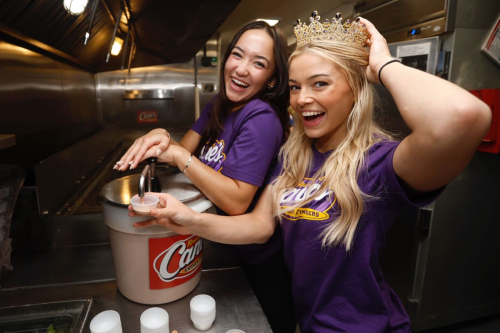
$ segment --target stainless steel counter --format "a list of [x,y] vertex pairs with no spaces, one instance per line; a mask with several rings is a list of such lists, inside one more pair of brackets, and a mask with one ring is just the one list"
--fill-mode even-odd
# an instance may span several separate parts
[[[189,294],[183,298],[171,303],[156,306],[164,309],[169,313],[170,330],[176,330],[180,333],[199,332],[194,327],[189,317],[189,302],[191,298],[199,294],[209,294],[216,300],[216,319],[211,329],[205,332],[225,332],[237,328],[249,333],[256,332],[272,332],[259,304],[246,280],[241,268],[231,268],[219,270],[204,270],[200,284]],[[106,310],[115,310],[120,314],[123,333],[140,333],[140,315],[148,308],[154,306],[140,304],[131,301],[124,297],[117,289],[115,281],[98,282],[79,284],[53,285],[38,287],[5,289],[0,292],[0,307],[63,301],[92,297],[92,304],[88,318],[83,332],[90,332],[89,325],[92,318],[99,313]]]
[[192,292],[183,298],[168,304],[156,305],[142,305],[129,300],[120,293],[116,285],[112,257],[106,227],[100,214],[75,216],[71,218],[48,218],[38,221],[14,221],[11,236],[17,245],[12,255],[13,271],[3,271],[0,280],[0,308],[24,305],[92,298],[92,304],[83,332],[90,333],[89,326],[92,317],[105,310],[116,310],[120,315],[124,333],[140,333],[140,314],[149,307],[157,306],[166,310],[170,317],[170,330],[176,330],[180,333],[197,332],[189,317],[189,300],[199,294],[208,294],[215,298],[217,315],[213,327],[206,332],[226,332],[232,329],[239,329],[248,333],[255,332],[272,332],[259,304],[233,254],[228,246],[204,240],[203,268],[201,282]]

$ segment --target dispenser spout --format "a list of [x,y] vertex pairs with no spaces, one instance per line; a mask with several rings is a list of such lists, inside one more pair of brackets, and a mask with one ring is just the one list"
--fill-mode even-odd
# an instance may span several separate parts
[[157,158],[153,157],[152,157],[148,159],[148,163],[150,166],[151,174],[149,191],[152,192],[161,192],[161,187],[159,179],[156,175],[156,168]]
[[150,191],[151,187],[151,174],[150,165],[146,165],[143,170],[140,177],[139,182],[139,197],[143,198],[145,193]]

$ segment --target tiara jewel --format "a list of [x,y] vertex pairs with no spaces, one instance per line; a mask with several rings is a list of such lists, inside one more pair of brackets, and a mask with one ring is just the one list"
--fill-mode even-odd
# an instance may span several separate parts
[[309,19],[310,23],[309,26],[297,19],[297,24],[294,28],[294,33],[297,40],[297,45],[308,43],[315,40],[331,40],[340,42],[353,43],[357,45],[364,46],[366,41],[368,38],[368,33],[364,25],[359,23],[359,17],[351,23],[349,19],[344,23],[340,13],[337,13],[331,22],[327,19],[324,23],[320,23],[320,17],[317,11],[314,11]]

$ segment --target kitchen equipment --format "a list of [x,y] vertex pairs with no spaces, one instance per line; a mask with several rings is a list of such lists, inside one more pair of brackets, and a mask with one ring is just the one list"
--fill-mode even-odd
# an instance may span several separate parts
[[[140,175],[136,174],[117,179],[105,185],[101,191],[104,220],[108,227],[118,289],[126,297],[133,301],[144,304],[159,304],[174,301],[186,295],[196,287],[201,278],[202,254],[202,239],[194,235],[178,235],[161,226],[151,226],[143,228],[134,228],[132,223],[148,219],[151,217],[128,217],[128,207],[131,197],[137,193]],[[167,169],[157,173],[164,193],[169,193],[192,209],[198,212],[203,212],[212,205],[183,173]]]
[[158,178],[156,175],[156,166],[157,158],[152,157],[148,159],[148,165],[145,166],[140,176],[139,181],[139,186],[138,193],[140,198],[144,198],[146,192],[157,192],[157,193],[161,192],[161,186]]
[[156,175],[156,166],[157,158],[153,157],[148,159],[148,165],[146,165],[141,174],[139,181],[139,196],[142,198],[145,192],[161,192],[161,186],[158,178]]

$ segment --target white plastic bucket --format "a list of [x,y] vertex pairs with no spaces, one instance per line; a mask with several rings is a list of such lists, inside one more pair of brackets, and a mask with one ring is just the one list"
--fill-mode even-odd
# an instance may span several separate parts
[[[128,217],[128,208],[103,199],[103,209],[104,221],[108,227],[109,233],[117,286],[121,293],[130,300],[144,304],[159,304],[171,302],[183,297],[188,294],[197,286],[201,279],[202,257],[202,238],[192,235],[178,235],[161,226],[152,226],[144,228],[134,228],[132,223],[148,219],[151,217]],[[194,210],[201,213],[213,205],[206,198],[202,197],[185,204]]]

